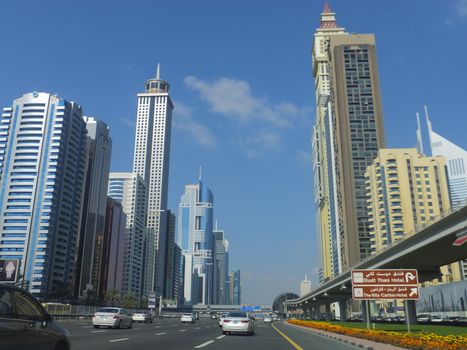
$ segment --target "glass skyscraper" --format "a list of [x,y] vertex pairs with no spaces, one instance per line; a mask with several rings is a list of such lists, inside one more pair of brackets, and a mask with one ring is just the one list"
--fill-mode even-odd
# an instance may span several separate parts
[[0,259],[18,259],[20,263],[21,284],[37,297],[45,297],[48,291],[59,285],[71,287],[82,206],[82,200],[86,163],[86,127],[80,106],[73,102],[69,102],[55,95],[33,92],[24,95],[14,101],[11,107],[4,107],[0,124],[0,217],[2,221],[0,228]]

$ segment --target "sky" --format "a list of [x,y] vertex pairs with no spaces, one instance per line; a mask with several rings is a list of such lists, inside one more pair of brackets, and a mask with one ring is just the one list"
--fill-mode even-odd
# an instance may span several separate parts
[[[30,91],[50,92],[80,104],[86,114],[108,122],[113,140],[111,171],[131,171],[132,167],[137,102],[136,94],[144,91],[144,82],[155,75],[157,62],[161,64],[161,78],[171,83],[170,93],[174,104],[169,187],[169,208],[176,210],[186,184],[195,183],[201,166],[203,179],[215,195],[215,215],[230,244],[230,266],[241,270],[243,303],[270,305],[276,295],[288,291],[298,292],[299,283],[307,273],[315,287],[320,264],[313,201],[313,184],[310,137],[315,115],[314,86],[310,53],[314,31],[319,24],[323,0],[228,0],[112,1],[25,0],[0,2],[0,48],[0,106],[10,106],[13,100]],[[434,131],[467,149],[466,77],[467,47],[467,0],[351,0],[329,0],[331,7],[337,14],[338,23],[350,32],[375,34],[376,38],[387,147],[415,147],[415,113],[428,105]]]

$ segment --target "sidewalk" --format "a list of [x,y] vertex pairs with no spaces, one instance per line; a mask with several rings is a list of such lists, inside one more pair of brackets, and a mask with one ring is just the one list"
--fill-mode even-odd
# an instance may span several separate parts
[[381,343],[359,338],[352,337],[335,333],[325,331],[307,327],[290,324],[286,321],[282,321],[284,325],[297,328],[309,333],[329,338],[336,340],[367,350],[408,350],[405,348],[397,347],[389,344]]

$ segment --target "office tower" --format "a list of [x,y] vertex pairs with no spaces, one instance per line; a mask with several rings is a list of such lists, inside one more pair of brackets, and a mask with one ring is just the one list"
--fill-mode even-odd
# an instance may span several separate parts
[[[427,107],[425,105],[425,114],[428,131],[428,142],[423,142],[423,134],[418,113],[417,114],[417,122],[418,126],[417,135],[417,139],[418,149],[420,153],[424,153],[424,144],[428,144],[427,154],[433,156],[443,156],[446,160],[447,171],[451,204],[452,208],[457,208],[467,205],[467,151],[433,131],[431,122],[428,115]],[[467,280],[467,260],[460,262],[463,272],[463,278]]]
[[108,196],[122,204],[123,210],[127,217],[126,222],[126,227],[127,245],[125,248],[123,272],[122,295],[133,293],[136,297],[140,298],[143,293],[144,284],[147,279],[144,274],[145,260],[145,253],[144,246],[147,234],[146,222],[147,198],[147,187],[145,182],[138,174],[132,173],[110,173]]
[[307,279],[307,277],[305,274],[305,279],[300,282],[300,297],[301,297],[310,293],[311,293],[312,288],[311,281]]
[[122,295],[123,267],[125,248],[127,246],[126,223],[127,217],[123,210],[121,203],[111,197],[107,197],[103,247],[101,270],[100,287],[101,295],[99,295],[99,299],[103,298],[108,290],[116,290]]
[[241,305],[241,287],[240,270],[234,270],[229,273],[230,295],[230,305]]
[[[177,282],[175,277],[176,275],[175,271],[177,262],[175,254],[176,254],[175,249],[175,227],[176,219],[175,214],[168,210],[166,213],[167,226],[166,224],[167,233],[166,235],[165,252],[164,265],[165,265],[163,277],[164,285],[164,290],[163,297],[166,299],[174,299],[174,286]],[[180,256],[176,257],[180,260]]]
[[228,276],[229,271],[228,248],[229,243],[224,237],[224,230],[218,229],[216,220],[216,226],[213,232],[214,236],[215,248],[214,275],[214,289],[213,293],[214,297],[213,304],[224,305],[228,304],[228,297],[227,299],[229,283]]
[[173,299],[176,300],[178,305],[182,305],[184,302],[184,283],[183,285],[184,277],[184,261],[181,247],[180,247],[175,242],[174,247],[174,257],[173,262],[174,260],[173,279],[174,283],[173,284]]
[[[200,178],[197,184],[189,185],[185,186],[185,192],[182,196],[179,206],[176,243],[182,247],[185,257],[185,279],[184,283],[185,291],[185,302],[188,298],[192,304],[200,303],[205,305],[212,304],[213,296],[213,252],[214,248],[213,235],[213,194]],[[186,272],[191,263],[192,259],[192,267],[191,274]]]
[[162,278],[158,275],[164,271],[155,265],[159,249],[159,242],[167,230],[162,226],[161,213],[167,209],[171,128],[173,104],[169,95],[169,84],[160,78],[160,72],[158,64],[156,77],[145,82],[145,92],[138,94],[137,120],[134,156],[133,172],[141,176],[148,186],[148,204],[147,227],[150,232],[149,237],[153,246],[153,252],[148,252],[149,256],[154,256],[154,262],[148,266],[148,276],[153,276],[149,282],[150,286],[149,290],[156,292],[159,297],[163,292]]
[[[367,195],[370,218],[371,240],[372,253],[375,253],[418,231],[419,227],[434,221],[451,208],[445,158],[441,156],[429,157],[421,155],[416,149],[380,149],[378,156],[368,168],[366,173]],[[460,280],[460,265],[455,263],[441,267],[442,280]]]
[[0,229],[0,259],[18,259],[20,263],[21,285],[39,298],[43,298],[55,290],[71,289],[82,204],[82,198],[86,165],[86,127],[80,106],[51,94],[32,92],[14,100],[12,106],[4,108],[0,124],[0,215],[2,222]]
[[100,273],[102,266],[102,247],[104,236],[104,232],[108,185],[108,179],[109,175],[112,143],[109,133],[109,127],[103,122],[92,117],[83,117],[86,124],[88,138],[87,167],[84,190],[83,205],[80,232],[78,240],[78,251],[75,275],[75,296],[81,296],[85,295],[87,290],[91,290],[100,295],[103,293],[99,290],[100,280]]
[[337,25],[335,16],[327,2],[321,15],[320,27],[315,32],[312,52],[313,60],[313,76],[315,80],[316,108],[316,119],[312,136],[313,152],[314,190],[316,214],[322,258],[322,267],[323,281],[336,276],[370,254],[370,238],[364,174],[366,169],[373,161],[377,154],[378,149],[384,147],[384,138],[382,108],[380,94],[375,42],[374,34],[350,34]]

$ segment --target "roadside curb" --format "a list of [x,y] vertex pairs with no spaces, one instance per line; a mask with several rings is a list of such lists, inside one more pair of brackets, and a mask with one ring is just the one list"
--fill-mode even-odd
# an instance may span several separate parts
[[408,350],[405,348],[397,347],[393,345],[389,344],[376,342],[360,338],[357,338],[339,334],[316,329],[308,327],[291,324],[284,320],[283,324],[287,326],[295,327],[306,331],[312,334],[320,336],[345,343],[366,350]]

